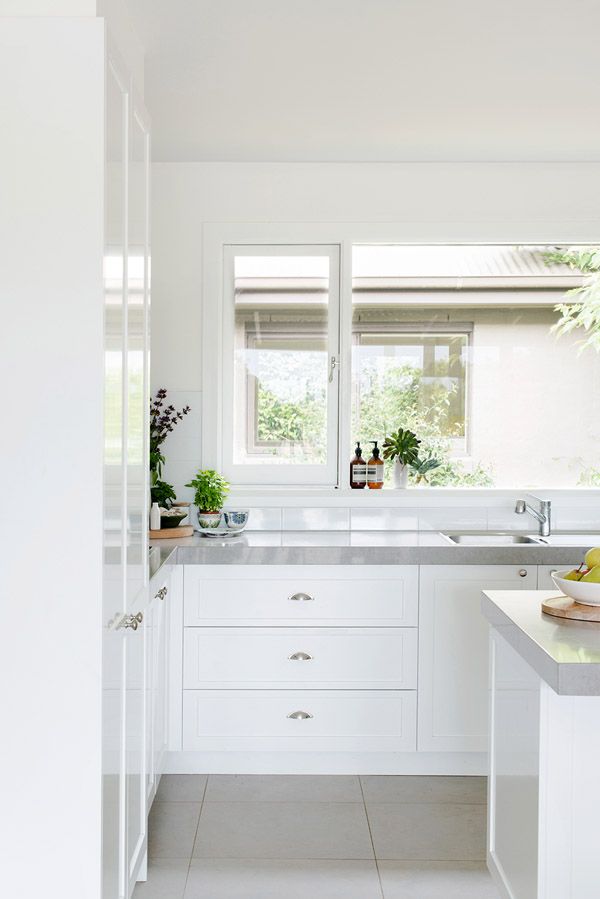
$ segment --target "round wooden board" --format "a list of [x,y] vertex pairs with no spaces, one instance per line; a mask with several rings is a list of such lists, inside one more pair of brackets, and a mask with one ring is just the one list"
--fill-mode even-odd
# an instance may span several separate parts
[[600,606],[587,605],[579,603],[564,595],[560,595],[546,600],[541,603],[542,611],[548,614],[556,617],[581,620],[595,622],[600,622]]

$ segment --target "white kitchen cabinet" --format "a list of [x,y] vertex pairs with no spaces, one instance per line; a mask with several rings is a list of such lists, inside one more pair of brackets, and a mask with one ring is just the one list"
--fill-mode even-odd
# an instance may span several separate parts
[[302,751],[311,752],[397,752],[415,750],[416,738],[416,691],[296,690],[184,690],[184,725],[183,746],[185,750],[206,750],[226,753],[232,750],[244,752]]
[[121,833],[121,855],[123,859],[123,885],[125,898],[131,896],[139,874],[144,870],[147,850],[146,777],[146,708],[146,657],[148,649],[147,632],[144,626],[144,620],[147,613],[146,595],[145,590],[138,598],[138,602],[130,605],[132,617],[141,619],[136,629],[126,628],[126,656],[124,676],[124,703],[123,784],[125,803],[124,827]]
[[146,802],[149,809],[157,790],[164,766],[168,742],[168,693],[169,605],[173,597],[171,565],[166,567],[151,581],[149,591],[149,602],[145,619],[147,640],[146,709],[147,728],[146,741]]
[[538,566],[538,575],[537,588],[541,590],[544,589],[554,589],[555,585],[551,577],[552,573],[558,570],[563,570],[571,568],[578,568],[581,563],[581,559],[573,560],[570,564],[548,565]]
[[388,565],[375,566],[307,565],[286,566],[186,565],[185,570],[185,626],[336,626],[340,625],[360,627],[381,625],[409,627],[418,624],[418,566]]
[[440,565],[420,567],[418,727],[418,750],[423,751],[456,752],[482,752],[487,750],[489,665],[488,626],[480,611],[481,595],[483,589],[534,589],[537,585],[537,566]]
[[318,689],[417,689],[417,628],[227,628],[186,628],[184,644],[184,688],[189,689],[293,689],[299,687]]
[[[418,616],[418,566],[295,565],[291,566],[186,565],[184,571],[184,630],[181,688],[183,692],[181,745],[184,751],[222,754],[222,759],[213,764],[228,766],[227,753],[317,752],[326,771],[328,753],[415,752],[416,746],[417,630]],[[177,676],[179,660],[171,658],[171,672]]]
[[134,92],[130,75],[110,48],[106,65],[105,220],[104,282],[105,383],[104,414],[104,505],[103,694],[103,896],[107,899],[130,899],[137,879],[146,875],[147,837],[149,700],[153,694],[147,679],[153,669],[154,635],[160,623],[148,605],[148,469],[149,229],[149,130],[146,115]]

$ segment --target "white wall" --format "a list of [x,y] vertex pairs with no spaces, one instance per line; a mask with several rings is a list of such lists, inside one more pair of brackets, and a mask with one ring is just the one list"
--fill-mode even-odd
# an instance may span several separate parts
[[[201,461],[199,453],[199,415],[202,389],[201,376],[202,229],[206,222],[341,222],[400,223],[399,231],[417,241],[597,241],[600,234],[600,217],[596,201],[600,184],[600,164],[296,164],[160,163],[153,165],[153,278],[152,383],[176,391],[178,403],[190,402],[194,410],[166,444],[168,463],[165,475],[179,490]],[[359,236],[369,231],[357,227]],[[216,302],[217,298],[206,297],[205,302]]]
[[100,893],[101,785],[101,677],[103,372],[103,188],[104,28],[96,18],[22,18],[0,20],[0,104],[3,128],[0,161],[3,182],[0,208],[1,282],[0,374],[3,387],[2,469],[4,476],[0,522],[0,706],[2,713],[0,812],[0,893],[13,899],[98,899]]

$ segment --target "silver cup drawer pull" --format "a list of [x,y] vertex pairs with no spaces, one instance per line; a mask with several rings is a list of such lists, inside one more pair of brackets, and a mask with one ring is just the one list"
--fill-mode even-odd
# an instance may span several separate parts
[[298,592],[289,596],[288,599],[291,601],[298,601],[303,602],[310,601],[314,601],[315,597],[305,592]]
[[313,715],[305,711],[299,710],[286,715],[290,719],[297,720],[301,720],[312,719]]
[[303,651],[299,651],[292,654],[288,658],[293,661],[306,661],[311,660],[314,658],[309,654]]

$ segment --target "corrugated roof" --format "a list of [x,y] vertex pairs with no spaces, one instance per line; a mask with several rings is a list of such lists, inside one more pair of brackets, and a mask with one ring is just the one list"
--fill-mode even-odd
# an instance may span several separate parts
[[353,277],[358,278],[519,278],[550,278],[557,277],[579,280],[580,276],[566,265],[546,264],[543,257],[545,253],[557,248],[548,246],[470,245],[437,245],[417,246],[403,245],[371,246],[353,246]]

